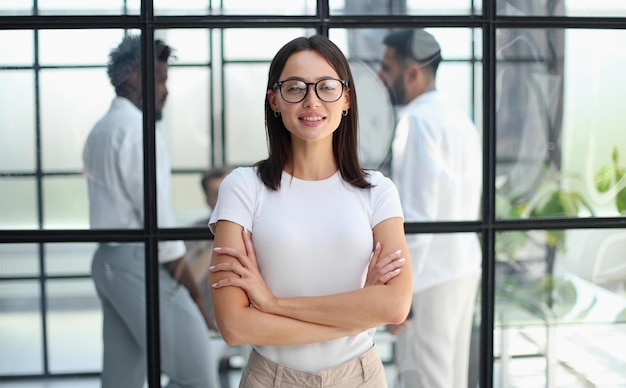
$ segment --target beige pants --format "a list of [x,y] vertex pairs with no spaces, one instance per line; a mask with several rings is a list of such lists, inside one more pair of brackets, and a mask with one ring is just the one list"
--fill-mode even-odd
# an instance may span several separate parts
[[338,388],[386,388],[387,384],[384,367],[381,361],[376,346],[360,356],[341,365],[314,373],[293,369],[271,361],[262,356],[257,352],[253,350],[245,367],[239,388],[325,388],[329,387]]

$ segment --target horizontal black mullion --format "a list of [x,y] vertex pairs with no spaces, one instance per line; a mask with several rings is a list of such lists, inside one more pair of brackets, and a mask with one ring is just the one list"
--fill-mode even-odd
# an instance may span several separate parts
[[626,17],[571,17],[549,16],[498,16],[492,23],[499,28],[520,28],[524,29],[533,28],[586,28],[595,29],[599,28],[606,29],[626,29]]
[[626,228],[626,217],[614,217],[616,218],[604,217],[568,218],[542,218],[533,218],[497,220],[489,227],[498,231],[525,230],[543,230],[566,229],[586,229],[590,228],[599,229],[613,229]]
[[92,230],[88,229],[84,230],[66,230],[2,230],[0,233],[0,244],[7,243],[29,243],[68,242],[145,242],[149,237],[144,230],[127,229],[113,230]]
[[9,375],[0,375],[0,381],[30,381],[35,380],[46,379],[41,381],[49,382],[49,379],[53,379],[82,378],[89,378],[100,377],[101,372],[77,372],[75,373],[57,373],[35,374]]
[[117,28],[140,28],[144,23],[139,16],[119,15],[112,16],[88,15],[90,16],[81,15],[71,16],[6,16],[0,17],[0,30],[5,29],[94,29]]
[[28,281],[45,279],[46,280],[68,280],[83,279],[92,278],[90,273],[85,274],[63,275],[44,275],[40,276],[36,275],[27,276],[29,275],[15,276],[0,276],[0,281],[5,282],[13,282]]

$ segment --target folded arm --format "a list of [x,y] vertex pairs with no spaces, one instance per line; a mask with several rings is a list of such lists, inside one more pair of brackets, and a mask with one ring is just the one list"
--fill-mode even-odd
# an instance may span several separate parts
[[211,278],[212,290],[220,329],[227,342],[278,345],[299,344],[323,341],[350,335],[388,323],[398,323],[404,320],[409,310],[411,297],[412,270],[404,236],[402,218],[391,218],[380,223],[374,229],[374,239],[379,242],[383,250],[376,250],[376,259],[369,269],[367,287],[349,292],[324,296],[277,299],[267,288],[256,267],[256,258],[249,237],[241,232],[241,226],[225,221],[217,223],[216,247],[227,247],[214,254]]

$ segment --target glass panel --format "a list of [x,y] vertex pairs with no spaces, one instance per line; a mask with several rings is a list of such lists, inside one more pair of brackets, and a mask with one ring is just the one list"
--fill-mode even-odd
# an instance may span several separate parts
[[0,179],[0,217],[0,229],[34,229],[38,228],[37,197],[37,187],[34,178],[20,177],[5,177]]
[[36,244],[0,244],[0,278],[10,277],[33,276],[38,276],[39,272],[38,249]]
[[[47,283],[49,363],[50,370],[57,373],[72,372],[96,372],[100,370],[102,365],[102,314],[99,301],[93,283],[90,279],[72,279],[68,280],[49,280]],[[85,250],[84,255],[91,255],[91,250]]]
[[[225,101],[224,99],[225,118],[226,146],[227,165],[249,165],[259,160],[267,157],[267,150],[266,135],[264,123],[264,106],[267,78],[268,64],[243,63],[245,64],[224,64]],[[245,107],[245,114],[242,114],[242,107]]]
[[[165,136],[167,142],[173,168],[194,169],[201,170],[210,164],[212,144],[210,135],[211,129],[210,76],[210,69],[206,67],[179,67],[171,66],[169,72],[167,84],[169,92],[162,119],[159,123],[159,128]],[[186,65],[180,62],[176,64]]]
[[626,250],[626,232],[622,229],[590,229],[586,230],[542,230],[501,232],[496,238],[496,304],[495,308],[496,328],[494,335],[494,354],[497,360],[494,369],[494,379],[502,385],[528,386],[540,383],[550,386],[618,386],[626,383],[626,374],[623,362],[623,348],[620,344],[626,340],[626,268],[622,253]]
[[[614,216],[626,210],[623,198],[626,179],[622,179],[626,149],[626,138],[622,135],[626,121],[620,101],[625,100],[626,80],[622,75],[622,63],[626,57],[626,50],[615,49],[614,42],[626,39],[626,32],[619,30],[582,30],[534,29],[530,30],[502,30],[498,32],[497,149],[497,161],[498,217],[505,218],[563,216],[567,217]],[[588,82],[581,83],[577,74],[589,74]]]
[[559,16],[582,17],[624,17],[626,14],[626,6],[623,2],[611,0],[603,0],[591,2],[584,0],[558,0],[554,1],[544,0],[497,0],[497,11],[499,15],[522,16]]
[[[177,226],[190,227],[198,222],[200,219],[204,219],[207,213],[207,206],[204,193],[201,186],[202,174],[179,174],[173,176],[172,182],[173,182],[172,192],[173,204]],[[207,228],[207,222],[205,222],[203,227]]]
[[34,54],[33,45],[34,39],[32,31],[24,30],[13,31],[11,30],[0,31],[0,50],[3,54],[0,60],[0,66],[32,66],[34,59]]
[[284,29],[228,29],[223,31],[223,41],[224,57],[225,61],[249,60],[258,61],[263,60],[269,63],[278,50],[289,41],[300,36],[308,36],[316,32],[312,29],[306,29],[286,28]]
[[91,271],[91,262],[94,252],[97,248],[97,244],[93,243],[55,243],[55,244],[45,244],[45,256],[46,260],[45,267],[47,275],[52,276],[57,275],[61,276],[76,275],[81,275],[88,276]]
[[387,0],[383,1],[377,0],[329,0],[331,14],[360,15],[461,15],[480,14],[481,1],[475,0],[441,0],[434,2],[430,2],[419,0],[408,0],[404,1],[394,0]]
[[0,115],[2,119],[2,125],[0,125],[0,153],[2,157],[0,161],[0,172],[14,173],[21,172],[33,172],[36,164],[35,124],[34,73],[30,70],[0,70]]
[[45,30],[40,32],[39,37],[39,59],[42,66],[54,66],[101,65],[106,64],[108,51],[123,37],[123,31],[119,30],[89,30],[81,29],[79,34],[76,30]]
[[206,29],[164,29],[155,31],[156,38],[163,40],[174,49],[174,55],[173,64],[178,65],[201,64],[209,64],[210,60],[210,52],[211,46],[209,40],[210,30]]
[[[41,85],[42,149],[42,164],[45,171],[65,171],[78,172],[83,168],[82,153],[89,131],[98,119],[106,110],[114,94],[104,69],[67,69],[58,69],[42,70],[40,74]],[[60,95],[59,90],[65,91]]]
[[4,0],[0,5],[0,16],[4,16],[6,15],[10,16],[15,15],[31,15],[33,6],[33,0]]
[[38,5],[39,13],[43,15],[112,15],[139,14],[140,5],[140,0],[91,0],[87,2],[80,0],[38,0]]
[[162,15],[192,15],[215,14],[238,15],[254,15],[258,14],[265,15],[288,15],[292,16],[297,15],[314,15],[316,11],[316,0],[274,0],[270,2],[261,2],[253,0],[224,0],[220,1],[198,0],[186,0],[184,3],[176,0],[154,0],[155,14]]
[[82,229],[89,228],[89,208],[87,188],[84,177],[78,175],[73,177],[59,176],[52,176],[44,178],[43,183],[44,229]]
[[43,362],[42,319],[39,311],[40,303],[40,285],[35,281],[28,280],[20,281],[4,281],[0,282],[0,345],[0,375],[13,375],[43,373]]

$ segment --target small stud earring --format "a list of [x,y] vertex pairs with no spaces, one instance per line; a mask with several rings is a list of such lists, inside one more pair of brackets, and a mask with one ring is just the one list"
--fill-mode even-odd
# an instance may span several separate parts
[[280,113],[281,115],[280,111],[274,111],[273,114],[275,118],[276,118],[280,117]]
[[347,116],[348,112],[348,110],[343,110],[342,113],[343,116]]

